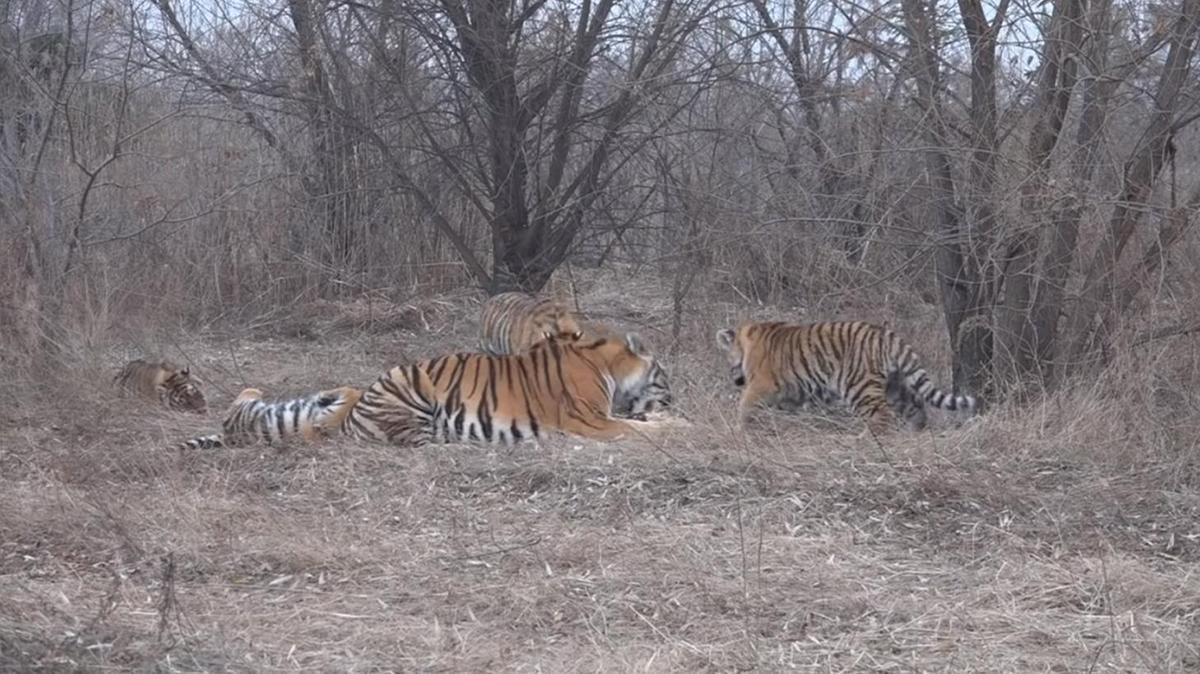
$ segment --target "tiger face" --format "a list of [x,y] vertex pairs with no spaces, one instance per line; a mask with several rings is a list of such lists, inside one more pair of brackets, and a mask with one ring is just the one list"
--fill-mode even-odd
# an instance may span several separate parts
[[160,397],[169,408],[203,414],[207,412],[207,403],[204,395],[200,388],[200,381],[191,376],[188,367],[169,374],[163,382],[159,385]]
[[724,352],[728,361],[730,376],[735,386],[742,387],[746,384],[746,374],[744,366],[745,356],[744,337],[745,329],[740,330],[743,336],[739,338],[739,332],[731,329],[722,329],[717,332],[717,344]]
[[546,315],[535,317],[535,333],[540,335],[542,339],[556,339],[568,341],[579,341],[583,336],[583,332],[574,314],[556,302]]
[[158,400],[166,407],[174,411],[189,412],[203,414],[207,413],[207,403],[201,388],[203,383],[189,372],[189,368],[180,368],[169,362],[150,362],[140,359],[136,359],[123,366],[114,378],[115,384],[124,392],[149,400]]
[[673,401],[667,373],[658,360],[654,358],[636,333],[625,335],[624,348],[619,354],[614,371],[620,378],[616,380],[613,398],[613,412],[618,415],[644,420],[647,413],[669,407]]

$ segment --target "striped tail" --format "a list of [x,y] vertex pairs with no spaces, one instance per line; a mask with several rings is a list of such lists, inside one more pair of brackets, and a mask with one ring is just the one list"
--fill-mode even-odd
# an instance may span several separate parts
[[893,370],[903,374],[905,384],[920,397],[933,406],[948,411],[963,411],[978,413],[982,408],[982,400],[970,395],[958,395],[940,390],[933,382],[924,368],[919,365],[916,355],[909,346],[890,333],[893,340],[891,349],[893,354],[892,363]]
[[943,391],[936,387],[925,370],[919,366],[905,372],[905,382],[910,389],[914,391],[931,405],[935,407],[950,411],[957,411],[978,412],[981,407],[981,401],[974,396],[968,395],[958,395]]
[[225,446],[222,435],[218,434],[199,436],[186,441],[178,447],[182,450],[195,450],[220,448]]

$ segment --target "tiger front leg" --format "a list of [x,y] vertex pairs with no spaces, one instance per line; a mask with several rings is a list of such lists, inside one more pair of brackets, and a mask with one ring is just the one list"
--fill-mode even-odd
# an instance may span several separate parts
[[776,395],[778,387],[772,382],[761,378],[747,381],[739,401],[737,423],[738,427],[744,427],[758,406],[766,404]]
[[654,422],[631,422],[606,416],[597,415],[591,418],[575,418],[565,419],[562,424],[561,430],[568,433],[589,439],[606,441],[615,440],[634,435],[636,434],[634,423],[640,426],[653,426]]

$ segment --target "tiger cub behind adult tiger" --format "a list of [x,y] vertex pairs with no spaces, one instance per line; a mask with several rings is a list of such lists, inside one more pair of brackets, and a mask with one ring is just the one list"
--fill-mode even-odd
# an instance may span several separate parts
[[[860,321],[829,322],[799,325],[780,322],[746,322],[733,329],[717,331],[717,343],[726,353],[735,385],[743,386],[738,415],[743,422],[756,404],[773,404],[782,401],[840,399],[865,420],[870,431],[876,433],[887,432],[895,419],[895,408],[925,402],[942,409],[976,412],[982,408],[982,402],[973,396],[944,393],[935,386],[909,346],[888,328]],[[912,427],[914,418],[922,427],[925,419],[923,410],[905,409],[904,415]]]
[[484,302],[480,315],[480,347],[483,352],[495,356],[522,353],[537,343],[548,338],[579,340],[583,334],[575,314],[561,301],[555,298],[541,297],[515,291],[496,294]]
[[286,441],[299,437],[306,442],[312,443],[326,436],[337,434],[343,421],[362,394],[361,390],[350,387],[340,387],[301,397],[273,402],[265,402],[261,389],[251,388],[244,389],[233,402],[227,412],[222,425],[223,433],[197,437],[182,443],[182,449],[208,449],[252,444],[260,441],[269,444]]
[[203,414],[207,413],[207,403],[202,389],[200,380],[192,375],[189,368],[181,368],[169,361],[151,362],[141,359],[135,359],[123,366],[114,377],[114,383],[121,391],[149,400],[158,400],[166,408],[173,411]]
[[616,418],[611,414],[615,403],[637,415],[670,405],[672,398],[666,372],[635,333],[622,338],[575,341],[552,338],[535,344],[524,353],[500,356],[477,353],[456,353],[392,368],[369,387],[344,422],[344,433],[358,438],[408,446],[469,440],[512,444],[525,438],[542,437],[551,429],[598,440],[614,439],[657,423]]

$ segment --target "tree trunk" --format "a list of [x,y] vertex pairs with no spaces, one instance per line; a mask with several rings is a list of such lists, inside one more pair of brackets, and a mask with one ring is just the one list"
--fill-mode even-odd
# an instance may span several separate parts
[[1037,276],[1036,255],[1041,232],[1053,228],[1050,210],[1050,156],[1058,142],[1075,82],[1085,0],[1057,0],[1046,34],[1027,154],[1033,171],[1024,181],[1021,206],[1025,217],[1010,237],[1003,279],[1004,296],[996,311],[996,349],[993,369],[997,382],[1019,386],[1038,374],[1043,361],[1038,356],[1052,345],[1042,344],[1034,323],[1036,312],[1033,294]]
[[1034,290],[1033,307],[1033,343],[1036,347],[1036,359],[1041,365],[1044,384],[1048,388],[1054,388],[1062,371],[1059,324],[1064,312],[1065,289],[1076,254],[1080,222],[1085,208],[1084,200],[1102,155],[1103,133],[1112,96],[1123,75],[1110,73],[1108,67],[1109,38],[1111,34],[1111,0],[1094,0],[1090,13],[1091,43],[1088,71],[1093,75],[1084,82],[1082,110],[1077,128],[1070,170],[1072,199],[1064,205],[1052,208],[1047,240],[1043,245],[1045,251],[1040,262],[1041,273]]
[[951,147],[940,96],[939,54],[934,43],[933,19],[922,0],[903,0],[904,19],[911,38],[919,105],[925,117],[926,165],[934,195],[937,230],[936,273],[954,356],[954,387],[984,394],[989,386],[991,347],[990,305],[992,298],[989,257],[993,211],[991,204],[996,159],[995,36],[1007,9],[1007,0],[1001,0],[993,25],[988,25],[978,0],[961,0],[960,7],[972,46],[972,96],[971,113],[973,145],[969,188],[965,196],[969,208],[961,208],[947,148]]
[[318,200],[319,209],[326,248],[323,262],[340,274],[349,269],[356,248],[353,211],[352,150],[343,129],[334,117],[336,106],[321,58],[315,15],[310,0],[288,0],[289,11],[297,36],[300,58],[304,73],[305,95],[303,99],[311,131],[311,139],[318,177],[315,183],[310,181],[309,193]]

